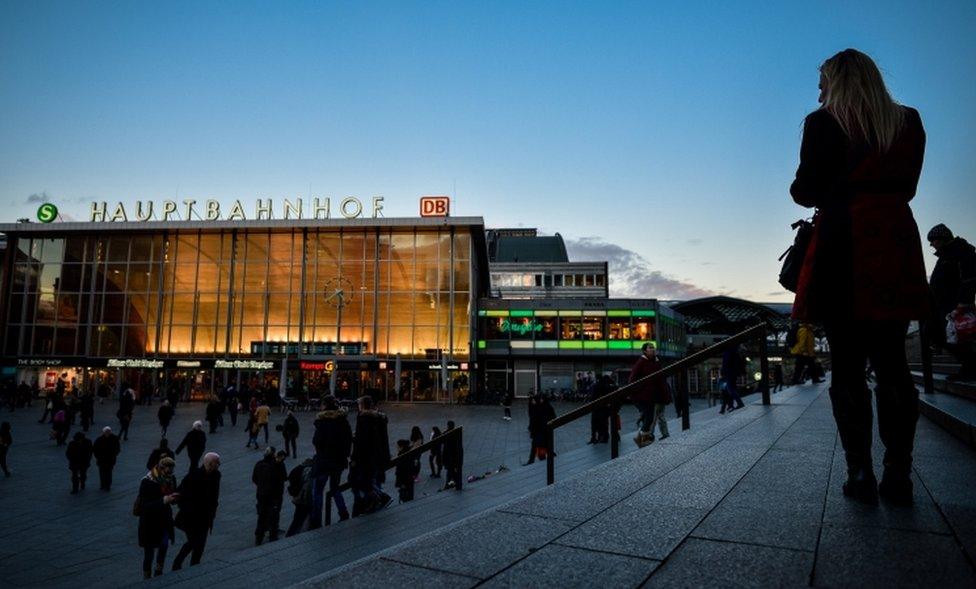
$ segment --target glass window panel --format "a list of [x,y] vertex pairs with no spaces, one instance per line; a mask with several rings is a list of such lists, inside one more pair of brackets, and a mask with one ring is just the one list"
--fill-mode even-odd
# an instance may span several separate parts
[[51,263],[56,263],[60,264],[64,258],[64,240],[59,238],[43,239],[43,244],[41,256],[40,258],[42,263],[46,264]]
[[40,288],[40,266],[36,265],[26,266],[24,275],[26,280],[25,287],[28,292],[38,292]]
[[171,299],[172,304],[171,315],[169,321],[175,324],[181,323],[188,324],[193,323],[194,319],[194,297],[193,293],[174,293]]
[[451,253],[451,236],[449,230],[443,230],[438,234],[437,241],[437,248],[440,261],[448,262],[450,261]]
[[389,328],[389,342],[388,347],[390,355],[399,353],[405,355],[411,355],[413,351],[412,334],[413,328],[409,326],[398,326]]
[[170,259],[178,264],[196,264],[198,260],[199,240],[199,235],[195,232],[180,232],[176,237],[176,252],[175,260],[171,254]]
[[39,288],[41,292],[52,292],[56,290],[59,285],[62,266],[61,264],[46,264],[40,267]]
[[534,319],[540,327],[535,333],[535,339],[538,341],[550,341],[558,339],[559,332],[558,327],[558,319],[555,317],[535,317]]
[[342,260],[352,260],[368,258],[372,258],[372,251],[365,255],[366,238],[364,230],[344,230],[342,233]]
[[197,296],[197,325],[212,325],[216,323],[224,323],[224,321],[218,319],[218,303],[221,293],[212,291],[210,292],[200,292]]
[[456,355],[465,355],[469,354],[470,346],[470,334],[467,327],[457,327],[456,325],[453,331],[454,336],[453,341],[452,353]]
[[464,261],[454,263],[454,290],[459,291],[466,291],[470,289],[470,263],[465,261]]
[[[283,264],[288,265],[292,264],[295,252],[293,251],[297,243],[299,248],[301,245],[301,236],[299,235],[297,240],[293,240],[294,233],[275,233],[270,235],[270,242],[269,259],[272,265]],[[301,256],[299,253],[297,262],[301,264]]]
[[17,263],[14,267],[12,275],[12,288],[13,292],[23,292],[25,287],[28,282],[28,277],[31,271],[31,267],[26,264]]
[[393,230],[390,237],[390,259],[395,260],[412,260],[414,257],[414,235],[412,231],[401,231]]
[[630,340],[631,338],[630,317],[625,318],[610,318],[608,322],[609,326],[608,334],[610,340]]
[[145,325],[128,325],[124,327],[124,355],[134,357],[143,357],[146,353],[148,337]]
[[485,340],[509,340],[509,331],[504,327],[507,327],[507,318],[497,317],[480,317],[481,326],[480,330]]
[[130,260],[134,262],[147,262],[152,260],[153,240],[151,236],[132,236],[131,243]]
[[127,236],[113,236],[108,244],[107,261],[112,262],[127,262],[129,258],[129,254],[130,238]]
[[8,323],[22,323],[22,316],[25,305],[25,295],[21,294],[12,294],[9,300],[10,304],[7,312],[8,314]]
[[454,327],[462,327],[467,328],[470,324],[469,298],[467,293],[455,293],[454,302]]
[[21,328],[15,326],[7,329],[6,334],[5,344],[3,349],[3,353],[8,356],[14,356],[19,355],[18,345]]
[[201,261],[197,269],[197,284],[199,289],[215,289],[219,285],[220,275],[218,264]]
[[[56,316],[56,308],[55,295],[53,293],[41,293],[36,296],[36,319],[33,320],[39,323],[53,323]],[[29,316],[26,320],[29,322],[33,319]]]
[[269,236],[268,232],[249,232],[244,236],[238,235],[238,246],[237,259],[256,260],[266,261],[268,258]]
[[289,321],[289,313],[290,293],[284,292],[275,292],[269,294],[268,303],[268,324],[288,325]]
[[604,334],[605,326],[605,317],[600,317],[584,316],[583,323],[583,331],[584,339],[589,340],[602,340],[606,339]]
[[[267,290],[267,263],[265,260],[253,261],[248,261],[243,266],[243,273],[239,274],[241,282],[239,283],[241,291],[249,293],[260,292]],[[237,270],[242,270],[242,265],[238,264]]]
[[36,326],[33,330],[33,339],[31,349],[31,354],[42,355],[51,355],[53,351],[54,328],[50,326]]
[[313,340],[319,342],[333,342],[337,341],[337,326],[332,324],[316,324],[311,332]]
[[562,317],[560,320],[560,339],[565,340],[577,340],[581,338],[582,334],[582,319],[575,317]]
[[414,348],[413,353],[420,356],[439,355],[442,348],[448,348],[447,344],[440,345],[438,341],[438,331],[436,326],[431,326],[417,325],[414,331]]
[[172,267],[174,273],[173,290],[178,292],[191,293],[196,290],[196,272],[197,268],[196,264],[178,264]]
[[222,259],[222,235],[215,233],[205,233],[200,236],[199,248],[200,250],[200,261],[215,264]]
[[106,292],[124,292],[126,288],[126,283],[128,271],[127,265],[123,264],[109,264],[103,267],[103,271],[105,276],[105,282],[103,287]]
[[188,325],[173,325],[170,329],[169,353],[183,354],[191,352],[191,344],[192,326]]
[[144,323],[148,322],[150,317],[155,315],[155,308],[151,306],[149,295],[144,293],[131,293],[128,295],[129,313],[127,323],[133,324]]
[[325,267],[331,267],[337,264],[340,258],[340,247],[341,241],[340,234],[337,232],[328,231],[309,236],[309,263],[317,262],[320,268]]
[[76,294],[60,294],[57,298],[57,321],[61,324],[77,324],[79,317],[79,311],[80,295]]
[[412,261],[393,260],[389,263],[389,268],[390,276],[388,288],[392,291],[407,291],[415,289],[415,285]]
[[459,233],[455,235],[454,242],[454,260],[464,260],[470,258],[470,235],[466,233]]
[[252,324],[263,323],[265,320],[265,313],[266,295],[261,293],[238,295],[235,299],[235,305],[234,314],[236,318],[244,318],[240,321]]
[[214,341],[217,333],[215,327],[208,325],[197,325],[195,339],[193,349],[194,353],[213,353],[215,346]]
[[362,312],[362,322],[364,326],[364,332],[363,337],[364,341],[368,341],[372,338],[374,326],[375,312],[374,310],[375,298],[374,294],[364,294],[362,298],[363,303]]
[[67,263],[80,263],[84,261],[85,253],[85,249],[87,238],[83,237],[70,237],[65,240],[64,253],[64,261]]
[[654,340],[654,325],[652,320],[640,318],[634,318],[633,322],[632,339],[638,341]]
[[436,231],[419,231],[416,233],[415,244],[416,257],[432,260],[437,260],[439,240],[439,233]]
[[390,320],[391,324],[402,325],[410,325],[414,323],[414,316],[413,309],[415,300],[413,294],[409,293],[392,293],[390,296]]
[[72,292],[80,292],[82,289],[82,277],[84,266],[77,264],[67,264],[62,267],[60,275],[59,287],[61,291]]
[[68,327],[60,326],[55,333],[54,346],[54,355],[74,355],[78,331],[76,327]]
[[414,271],[415,278],[414,287],[417,290],[430,291],[436,291],[449,288],[449,284],[446,280],[442,281],[442,274],[445,278],[449,278],[446,271],[449,266],[440,266],[435,262],[418,259]]
[[418,324],[429,325],[437,325],[439,317],[438,297],[437,293],[417,293],[415,303],[415,317],[414,321]]

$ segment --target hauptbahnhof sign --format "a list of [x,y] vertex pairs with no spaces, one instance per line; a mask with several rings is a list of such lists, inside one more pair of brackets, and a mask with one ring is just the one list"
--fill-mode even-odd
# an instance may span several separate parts
[[164,200],[160,203],[140,200],[127,207],[123,202],[116,202],[113,207],[103,200],[90,203],[89,222],[126,222],[131,221],[146,222],[154,220],[168,221],[179,220],[231,221],[238,220],[270,220],[276,218],[276,211],[280,212],[283,219],[330,219],[336,216],[351,219],[364,217],[368,211],[370,218],[383,217],[384,197],[374,195],[368,204],[369,208],[358,198],[351,196],[334,200],[329,197],[302,199],[283,199],[277,208],[273,199],[257,199],[253,207],[246,207],[241,200],[235,200],[230,207],[222,207],[220,202],[214,199],[198,200],[194,199]]

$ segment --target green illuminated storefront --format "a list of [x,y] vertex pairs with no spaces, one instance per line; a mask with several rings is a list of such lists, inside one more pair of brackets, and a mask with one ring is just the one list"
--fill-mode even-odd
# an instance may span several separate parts
[[643,299],[586,299],[540,300],[485,299],[479,301],[477,332],[477,358],[487,391],[514,389],[517,396],[526,396],[536,391],[549,394],[562,395],[574,390],[579,374],[610,372],[619,383],[626,382],[630,368],[643,345],[650,342],[665,361],[682,356],[685,349],[685,330],[680,315],[655,300]]

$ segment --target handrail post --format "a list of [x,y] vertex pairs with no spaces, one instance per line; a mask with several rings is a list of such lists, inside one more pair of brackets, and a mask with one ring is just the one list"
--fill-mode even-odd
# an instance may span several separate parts
[[463,426],[455,428],[457,432],[455,435],[457,439],[458,457],[462,458],[457,468],[458,472],[457,480],[455,482],[455,491],[462,491],[463,479],[464,479],[463,472]]
[[609,402],[610,414],[610,437],[611,459],[616,459],[619,455],[620,436],[619,419],[619,405],[612,401]]
[[687,369],[678,374],[678,380],[680,388],[677,397],[680,401],[681,405],[681,409],[682,431],[690,429],[690,389],[687,377]]
[[761,379],[760,384],[762,395],[762,403],[767,406],[771,404],[769,382],[769,364],[767,338],[767,331],[764,327],[760,334],[760,365]]
[[332,511],[332,504],[333,500],[332,495],[332,491],[328,491],[326,494],[325,509],[325,526],[330,526],[332,517],[331,515]]
[[554,430],[551,425],[547,424],[546,426],[547,474],[547,485],[551,485],[554,484],[555,473],[554,460]]
[[919,321],[919,340],[922,364],[923,378],[923,390],[926,395],[930,395],[934,393],[934,388],[932,358],[932,351],[929,342],[927,323]]

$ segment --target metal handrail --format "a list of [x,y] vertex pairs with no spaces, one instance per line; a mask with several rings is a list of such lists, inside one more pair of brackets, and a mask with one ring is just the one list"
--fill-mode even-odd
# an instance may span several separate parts
[[589,414],[597,409],[609,405],[611,412],[611,460],[619,456],[618,414],[620,402],[632,393],[636,387],[649,379],[665,378],[702,362],[742,342],[759,336],[762,380],[760,386],[764,406],[771,404],[768,379],[768,355],[766,339],[767,329],[766,323],[762,323],[749,328],[720,342],[666,366],[658,371],[626,385],[608,394],[580,406],[549,421],[546,427],[547,461],[547,485],[553,484],[555,477],[554,452],[554,430]]
[[[421,456],[427,451],[439,445],[443,444],[450,439],[457,438],[457,445],[463,448],[463,426],[458,426],[453,429],[444,431],[438,436],[432,438],[423,444],[404,453],[391,458],[388,464],[383,470],[385,472],[396,468],[401,462],[413,460],[417,457]],[[334,493],[339,493],[352,489],[352,484],[348,480],[333,491],[328,491],[325,496],[325,526],[331,525],[331,514]],[[459,476],[455,483],[455,490],[462,491],[463,476]]]

